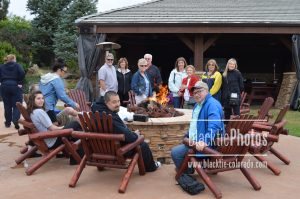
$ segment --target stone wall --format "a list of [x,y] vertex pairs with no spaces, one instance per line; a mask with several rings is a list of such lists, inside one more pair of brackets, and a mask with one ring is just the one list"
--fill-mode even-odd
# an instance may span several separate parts
[[141,133],[145,138],[145,142],[148,143],[153,154],[154,159],[162,162],[168,164],[172,163],[171,156],[171,151],[172,147],[182,143],[183,137],[187,131],[189,127],[189,124],[184,124],[162,125],[151,125],[147,126],[145,125],[134,125],[128,124],[129,129],[139,129]]
[[166,118],[150,118],[148,122],[139,122],[135,121],[133,122],[127,123],[128,128],[132,130],[139,130],[144,137],[146,142],[148,143],[153,154],[154,159],[162,162],[163,163],[168,164],[172,163],[171,154],[171,149],[175,146],[182,143],[183,138],[187,131],[189,127],[190,121],[192,117],[192,110],[184,109],[179,109],[177,110],[185,114],[183,116]]
[[297,81],[296,74],[295,72],[285,72],[287,73],[283,73],[283,78],[280,89],[275,105],[276,108],[282,108],[284,105],[289,104],[290,104],[291,99],[291,95],[293,94]]

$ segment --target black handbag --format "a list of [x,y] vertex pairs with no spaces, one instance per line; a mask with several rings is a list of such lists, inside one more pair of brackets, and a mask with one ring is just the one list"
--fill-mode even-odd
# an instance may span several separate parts
[[232,93],[230,94],[229,105],[234,106],[238,106],[240,102],[239,95],[236,93]]
[[182,174],[178,179],[177,181],[179,185],[180,185],[183,190],[191,195],[194,195],[199,193],[204,190],[205,190],[205,186],[201,183],[200,183],[193,177],[187,174]]

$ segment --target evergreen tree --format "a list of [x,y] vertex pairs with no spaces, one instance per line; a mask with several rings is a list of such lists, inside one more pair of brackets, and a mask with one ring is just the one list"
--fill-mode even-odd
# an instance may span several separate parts
[[77,51],[75,43],[78,36],[77,28],[74,24],[75,20],[81,17],[95,13],[96,13],[96,4],[98,0],[73,0],[61,13],[61,20],[55,33],[54,34],[54,46],[53,44],[55,54],[56,56],[64,58],[68,65],[70,67],[74,69],[75,66],[77,66]]
[[10,2],[10,0],[0,0],[0,20],[3,20],[7,18],[9,4]]
[[35,17],[32,21],[33,34],[32,35],[32,41],[33,61],[41,66],[46,65],[50,65],[53,61],[55,56],[54,52],[53,43],[54,33],[57,32],[59,26],[61,22],[61,15],[62,11],[66,9],[68,5],[73,1],[71,0],[27,0],[27,7],[32,15],[35,15]]

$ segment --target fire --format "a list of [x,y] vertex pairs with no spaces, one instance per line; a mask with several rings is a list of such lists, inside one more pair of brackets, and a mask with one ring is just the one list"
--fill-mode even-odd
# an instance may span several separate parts
[[168,91],[168,86],[166,85],[162,86],[161,85],[159,93],[157,94],[154,92],[152,97],[147,98],[151,101],[154,101],[162,105],[167,105],[169,101],[169,98],[167,97],[168,95],[169,89]]

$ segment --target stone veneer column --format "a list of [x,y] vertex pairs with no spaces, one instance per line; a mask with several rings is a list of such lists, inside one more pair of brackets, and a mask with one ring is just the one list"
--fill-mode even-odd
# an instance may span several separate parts
[[287,73],[283,73],[283,78],[280,89],[275,105],[276,108],[282,108],[284,105],[289,104],[290,104],[291,96],[295,88],[295,86],[297,82],[296,73],[294,72],[285,72]]

